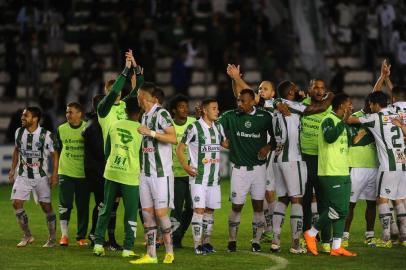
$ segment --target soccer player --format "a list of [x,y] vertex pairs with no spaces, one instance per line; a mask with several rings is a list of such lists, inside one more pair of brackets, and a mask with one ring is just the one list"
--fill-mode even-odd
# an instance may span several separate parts
[[[266,165],[267,168],[266,173],[266,187],[264,205],[263,207],[266,224],[261,239],[269,243],[272,239],[272,222],[275,204],[276,204],[275,181],[273,162],[269,162],[274,159],[274,150],[268,154]],[[258,93],[255,98],[257,106],[266,110],[272,115],[274,111],[274,103],[275,89],[274,84],[270,81],[262,81],[258,88]],[[229,64],[227,68],[227,73],[232,80],[232,86],[235,97],[237,98],[241,90],[250,88],[247,84],[241,77],[239,64],[238,66]],[[272,138],[268,138],[269,141]]]
[[[351,183],[351,194],[348,214],[345,225],[342,242],[342,246],[346,248],[349,244],[350,234],[350,228],[352,221],[355,207],[358,200],[362,199],[366,200],[367,206],[365,212],[366,225],[365,240],[365,244],[372,247],[376,246],[376,240],[374,236],[374,227],[376,215],[376,181],[378,173],[378,161],[375,142],[373,136],[368,129],[363,128],[358,125],[351,126],[352,134],[361,134],[362,137],[358,139],[354,138],[353,142],[358,144],[360,140],[367,140],[370,142],[365,145],[359,146],[351,145],[349,149],[349,160]],[[370,112],[369,103],[369,99],[367,98],[363,109],[353,114],[352,116],[359,117],[363,117]]]
[[[173,244],[175,248],[182,248],[182,239],[190,224],[193,213],[190,191],[188,173],[185,171],[180,163],[176,154],[176,147],[174,144],[172,147],[174,182],[174,208],[171,212],[171,219],[173,231]],[[177,95],[170,101],[169,110],[173,118],[178,144],[180,142],[187,127],[191,124],[196,121],[196,119],[188,116],[189,112],[189,101],[187,97],[182,95]],[[188,152],[186,148],[184,154],[188,157]]]
[[[97,107],[98,120],[102,130],[104,144],[106,141],[107,135],[111,125],[118,120],[126,119],[127,115],[125,111],[125,102],[126,98],[132,97],[136,96],[137,91],[144,81],[143,72],[142,68],[138,66],[134,58],[131,49],[126,54],[126,61],[125,68],[117,78],[116,80],[110,80],[106,82],[105,87],[106,96],[101,101]],[[111,213],[111,217],[108,235],[109,240],[108,242],[110,250],[121,250],[122,248],[117,242],[114,235],[116,219],[116,212],[119,205],[119,193],[117,200],[114,204]],[[121,91],[128,77],[131,78],[131,83],[132,91],[125,97],[121,100]]]
[[[23,247],[34,242],[34,238],[31,233],[28,223],[28,217],[23,207],[25,201],[29,200],[31,191],[35,199],[37,199],[42,209],[46,216],[46,220],[49,232],[48,240],[42,247],[54,247],[56,244],[56,216],[52,208],[51,201],[51,188],[57,184],[58,160],[57,153],[54,149],[54,142],[51,137],[51,133],[38,125],[41,118],[41,110],[37,107],[26,107],[21,116],[22,127],[17,129],[15,135],[15,147],[13,152],[12,163],[9,175],[9,180],[13,185],[11,197],[17,220],[17,221],[23,232],[23,237],[16,247]],[[53,170],[51,178],[47,176],[47,165],[49,156],[52,157]],[[18,165],[17,177],[15,177],[17,166]]]
[[156,250],[156,243],[157,227],[158,223],[162,231],[166,252],[163,263],[173,263],[174,257],[171,230],[171,222],[168,215],[169,208],[173,208],[173,194],[174,182],[172,168],[172,149],[171,144],[177,144],[175,129],[173,125],[173,121],[168,111],[162,108],[159,104],[155,92],[157,88],[153,83],[145,82],[138,91],[138,100],[141,107],[145,112],[142,117],[142,124],[137,130],[143,137],[141,152],[141,167],[140,190],[141,203],[143,215],[145,236],[147,243],[147,254],[143,257],[130,263],[141,264],[157,263]]
[[[220,152],[220,145],[226,146],[224,132],[221,125],[214,123],[218,118],[219,111],[216,99],[206,99],[202,103],[203,116],[187,128],[180,143],[177,148],[177,154],[180,163],[183,168],[190,176],[189,181],[190,185],[191,195],[193,203],[192,231],[194,242],[195,254],[198,255],[215,252],[214,248],[210,243],[210,239],[213,229],[214,223],[213,214],[215,209],[220,209],[221,205],[221,194],[219,182]],[[190,158],[190,163],[189,165],[184,153],[186,148],[189,150]]]
[[295,254],[301,254],[306,252],[300,245],[299,241],[302,234],[303,216],[302,201],[302,197],[305,191],[305,187],[307,175],[307,169],[305,164],[302,160],[299,143],[300,117],[306,109],[306,106],[299,102],[299,91],[296,85],[289,81],[283,81],[278,86],[277,90],[281,99],[277,99],[276,102],[282,102],[288,105],[291,112],[290,116],[283,116],[282,113],[276,110],[273,120],[273,133],[277,144],[273,162],[274,173],[276,181],[275,185],[278,198],[274,211],[273,222],[273,237],[271,248],[271,252],[278,252],[280,248],[281,231],[287,206],[291,203],[291,213],[290,218],[292,238],[292,244],[289,252]]
[[[305,161],[307,169],[307,178],[305,192],[302,203],[303,207],[303,231],[309,230],[311,226],[317,219],[317,213],[321,212],[323,207],[320,203],[320,189],[319,189],[317,172],[318,164],[318,138],[321,122],[324,117],[331,112],[331,102],[333,95],[326,96],[326,89],[324,81],[320,79],[311,79],[308,91],[308,97],[303,100],[303,104],[307,106],[322,106],[320,112],[312,114],[304,114],[301,119],[300,142],[300,146],[303,160]],[[330,252],[331,231],[329,227],[321,230],[322,252]]]
[[400,116],[395,111],[392,107],[387,107],[388,97],[385,93],[379,91],[369,94],[369,103],[372,114],[357,118],[355,117],[348,118],[348,123],[353,124],[360,123],[369,129],[374,136],[377,146],[379,163],[380,163],[377,181],[377,191],[378,197],[377,201],[380,220],[382,228],[382,238],[377,240],[377,247],[391,248],[392,244],[390,232],[390,225],[392,218],[392,214],[390,213],[389,200],[393,201],[400,224],[399,228],[402,244],[406,244],[404,239],[406,235],[406,210],[402,199],[406,198],[405,177],[405,167],[406,159],[404,151],[405,147],[401,128],[396,126],[392,121]]
[[259,243],[265,224],[265,220],[263,212],[263,201],[265,197],[266,173],[266,158],[271,149],[271,145],[267,143],[268,132],[271,132],[272,122],[272,117],[267,111],[255,107],[255,93],[250,89],[243,89],[238,96],[238,109],[228,111],[222,114],[218,121],[223,127],[230,142],[230,161],[232,162],[231,185],[231,195],[232,209],[229,216],[229,235],[228,252],[235,252],[237,249],[237,235],[238,227],[240,223],[241,213],[246,197],[247,193],[250,193],[254,212],[252,225],[253,227],[252,252],[260,252],[261,248]]
[[122,255],[122,257],[134,257],[135,254],[133,250],[137,227],[137,216],[139,196],[140,156],[140,152],[142,137],[136,130],[141,126],[138,121],[140,114],[140,108],[136,97],[131,97],[126,100],[126,112],[129,118],[116,121],[111,126],[106,139],[105,149],[107,161],[104,173],[105,183],[104,201],[103,206],[100,211],[95,234],[96,238],[93,253],[98,256],[104,256],[105,252],[103,247],[104,241],[104,237],[109,221],[113,205],[119,190],[123,199],[124,209],[124,224],[125,234]]
[[347,215],[351,189],[351,182],[349,174],[348,151],[348,147],[350,140],[350,135],[347,131],[347,126],[345,122],[351,114],[352,106],[352,102],[348,95],[344,94],[338,94],[333,98],[332,105],[333,112],[329,113],[322,121],[318,138],[318,172],[321,195],[320,202],[326,206],[320,214],[319,221],[303,234],[309,251],[314,255],[318,255],[316,240],[316,236],[320,228],[333,227],[333,239],[330,256],[356,256],[357,254],[350,252],[341,246],[341,242],[345,224],[345,220]]
[[84,165],[84,140],[82,134],[86,126],[86,122],[82,120],[83,116],[83,110],[80,104],[74,102],[67,104],[66,113],[67,122],[59,126],[57,130],[57,136],[59,151],[60,151],[58,172],[59,178],[59,212],[61,231],[62,235],[59,244],[62,246],[68,246],[69,242],[68,233],[68,226],[74,199],[76,204],[77,212],[77,233],[76,238],[78,246],[85,246],[89,244],[86,238],[89,214],[89,202],[90,194],[88,184],[85,178]]

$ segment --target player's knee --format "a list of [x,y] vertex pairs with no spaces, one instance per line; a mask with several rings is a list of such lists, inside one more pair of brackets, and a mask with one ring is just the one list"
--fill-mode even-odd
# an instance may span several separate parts
[[163,208],[161,209],[156,209],[155,211],[155,215],[160,218],[163,217],[167,216],[168,210],[167,208]]
[[232,204],[232,210],[235,212],[241,212],[243,207],[243,205]]
[[13,200],[12,205],[15,210],[22,208],[23,204],[19,201],[17,200]]
[[204,214],[205,210],[204,208],[196,208],[192,211],[194,211],[194,213],[198,214],[202,214],[200,215]]

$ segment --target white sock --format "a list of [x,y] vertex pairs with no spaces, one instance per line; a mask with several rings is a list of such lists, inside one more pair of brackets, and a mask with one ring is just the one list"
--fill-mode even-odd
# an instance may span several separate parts
[[274,209],[273,222],[272,221],[273,227],[273,232],[274,236],[273,243],[278,244],[280,243],[280,239],[281,229],[284,222],[285,213],[286,209],[286,205],[285,204],[281,202],[277,202]]
[[349,239],[350,233],[348,232],[343,232],[343,238],[345,238]]
[[312,226],[310,230],[308,232],[309,236],[314,237],[316,237],[319,231],[313,226]]
[[365,234],[365,238],[373,238],[374,236],[374,231],[366,231]]
[[[272,222],[274,213],[274,209],[276,204],[276,201],[272,201],[272,202],[267,204],[268,207],[266,212],[267,214],[265,216],[266,223],[265,232],[272,232]],[[265,212],[264,213],[265,215]]]
[[194,243],[194,247],[196,248],[200,245],[202,244],[202,240],[203,224],[203,214],[199,214],[195,212],[194,211],[191,223],[192,225],[192,232]]
[[214,224],[213,213],[204,213],[203,218],[203,244],[205,244],[210,243],[210,239],[213,229]]
[[232,210],[231,210],[228,221],[229,223],[229,241],[236,241],[236,240],[238,229],[240,222],[241,216],[241,212],[236,212]]
[[143,216],[144,220],[144,236],[146,241],[147,247],[147,253],[150,257],[155,258],[156,256],[156,244],[157,230],[157,226],[155,218],[155,216],[147,211],[142,211]]
[[392,215],[390,212],[389,204],[388,203],[378,204],[379,214],[379,216],[382,228],[382,239],[385,241],[390,240],[390,225],[392,217]]
[[291,229],[292,237],[293,241],[299,243],[299,239],[302,234],[303,226],[303,209],[301,204],[295,203],[291,205],[291,213],[290,217]]
[[399,230],[398,225],[396,221],[397,220],[394,208],[392,202],[393,201],[389,201],[389,205],[391,216],[392,214],[390,225],[390,234],[393,235],[398,236],[399,234]]
[[333,238],[332,247],[333,250],[339,249],[341,247],[341,243],[342,239],[340,238]]
[[252,242],[255,243],[259,243],[260,241],[260,239],[264,230],[265,222],[265,218],[263,212],[263,211],[259,212],[254,212],[253,215],[253,220],[252,224],[253,234]]
[[159,221],[161,231],[163,239],[165,245],[166,253],[170,253],[173,254],[173,246],[172,237],[171,222],[168,216],[169,215],[166,215],[162,217],[157,217],[157,218]]
[[60,224],[62,236],[64,236],[68,237],[68,221],[66,220],[60,220]]
[[405,207],[403,203],[400,203],[396,205],[397,220],[398,218],[399,222],[399,237],[401,241],[402,241],[406,240],[406,211]]

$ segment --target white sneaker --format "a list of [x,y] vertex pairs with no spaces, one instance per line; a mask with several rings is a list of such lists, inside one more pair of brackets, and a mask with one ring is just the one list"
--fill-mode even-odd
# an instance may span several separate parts
[[48,248],[52,248],[56,246],[56,239],[48,239],[47,241],[42,247]]
[[307,250],[302,248],[303,247],[299,247],[295,248],[291,247],[289,250],[290,253],[293,254],[303,254],[307,253]]
[[24,236],[21,240],[17,245],[17,247],[24,247],[28,245],[29,244],[33,243],[35,240],[33,236]]

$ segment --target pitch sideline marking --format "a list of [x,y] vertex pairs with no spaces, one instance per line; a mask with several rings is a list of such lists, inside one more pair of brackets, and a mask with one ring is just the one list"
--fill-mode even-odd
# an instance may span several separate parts
[[270,258],[270,259],[276,263],[277,264],[269,268],[264,269],[267,270],[278,270],[286,268],[289,263],[290,262],[286,259],[285,258],[270,254],[255,252],[243,251],[244,253],[248,253],[254,255],[266,257]]

